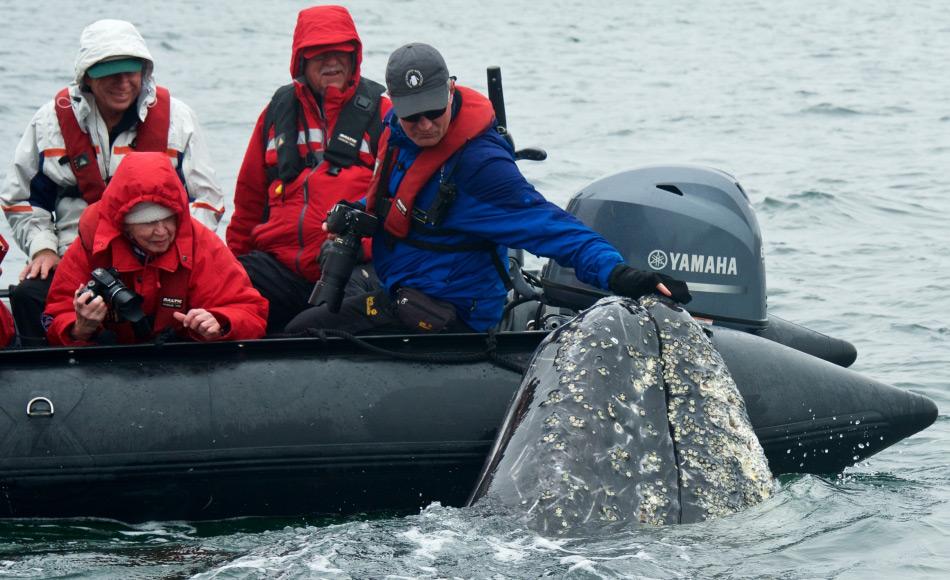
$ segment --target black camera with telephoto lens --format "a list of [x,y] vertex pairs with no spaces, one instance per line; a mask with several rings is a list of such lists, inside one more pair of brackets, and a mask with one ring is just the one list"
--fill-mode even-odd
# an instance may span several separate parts
[[105,302],[116,314],[118,320],[130,322],[134,324],[138,323],[145,318],[142,308],[143,299],[140,295],[129,289],[122,283],[115,269],[96,268],[91,273],[91,279],[86,283],[86,287],[83,293],[89,292],[96,296],[102,297]]
[[337,236],[329,246],[324,246],[320,259],[322,273],[312,292],[309,303],[315,306],[326,304],[331,312],[339,312],[345,288],[359,257],[362,238],[372,236],[377,229],[378,221],[375,216],[364,211],[362,205],[342,202],[335,205],[327,215],[326,223],[328,232]]

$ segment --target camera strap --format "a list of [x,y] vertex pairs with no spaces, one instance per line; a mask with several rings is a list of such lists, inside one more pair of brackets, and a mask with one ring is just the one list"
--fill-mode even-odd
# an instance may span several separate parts
[[385,223],[393,204],[393,199],[389,194],[389,188],[388,186],[391,169],[395,159],[398,155],[400,149],[393,147],[386,149],[386,153],[379,171],[379,177],[376,183],[375,191],[371,192],[373,204],[367,209],[375,214],[380,224]]
[[149,316],[143,316],[137,321],[131,323],[135,337],[139,341],[146,341],[152,338],[152,322]]
[[[456,168],[458,164],[459,154],[457,154],[447,163],[440,168],[440,178],[438,190],[434,200],[426,211],[417,206],[413,207],[413,220],[412,226],[415,230],[420,226],[429,226],[438,228],[445,219],[448,212],[453,205],[457,197],[458,189],[453,179]],[[445,170],[449,166],[448,172]]]

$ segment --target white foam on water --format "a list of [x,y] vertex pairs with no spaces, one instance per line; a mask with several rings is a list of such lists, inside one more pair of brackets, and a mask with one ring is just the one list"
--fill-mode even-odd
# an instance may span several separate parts
[[414,526],[402,533],[401,536],[411,542],[418,544],[418,548],[412,554],[432,560],[435,560],[447,545],[458,542],[459,535],[451,530],[441,530],[431,533],[424,533],[419,528]]

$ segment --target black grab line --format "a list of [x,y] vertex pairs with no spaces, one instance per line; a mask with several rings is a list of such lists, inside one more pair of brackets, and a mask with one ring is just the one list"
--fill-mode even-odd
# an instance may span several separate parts
[[504,369],[523,375],[527,369],[527,365],[521,365],[503,358],[496,352],[497,344],[495,332],[489,332],[486,339],[486,350],[474,353],[464,354],[406,353],[385,349],[372,344],[348,332],[337,329],[321,329],[312,328],[296,333],[287,333],[271,335],[276,338],[294,338],[315,337],[325,343],[328,337],[334,337],[341,338],[371,352],[399,360],[444,364],[462,364],[483,361],[488,361]]

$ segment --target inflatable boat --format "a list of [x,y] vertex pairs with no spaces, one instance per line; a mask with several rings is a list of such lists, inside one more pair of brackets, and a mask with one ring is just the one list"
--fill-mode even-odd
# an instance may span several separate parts
[[[524,276],[517,255],[512,258],[514,288],[502,328],[492,334],[349,336],[328,330],[311,336],[230,343],[178,343],[0,351],[0,517],[105,517],[130,521],[414,511],[434,501],[449,505],[464,505],[534,350],[546,335],[602,294],[575,281],[570,271],[554,263]],[[688,311],[703,321],[745,400],[750,418],[773,473],[836,473],[929,426],[937,417],[936,405],[925,397],[877,382],[847,368],[856,357],[852,345],[768,315],[761,238],[747,197],[734,178],[716,169],[667,165],[625,172],[585,187],[569,204],[569,210],[608,238],[634,264],[687,280],[694,296]]]

